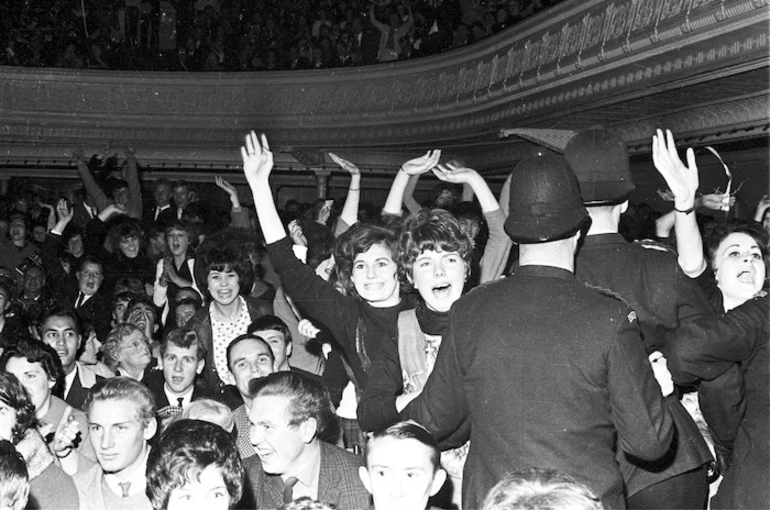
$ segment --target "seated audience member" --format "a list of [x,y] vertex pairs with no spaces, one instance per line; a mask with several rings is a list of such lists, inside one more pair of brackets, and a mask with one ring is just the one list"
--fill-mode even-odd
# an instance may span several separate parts
[[88,223],[86,227],[86,252],[100,259],[104,265],[105,287],[111,293],[115,291],[116,283],[123,278],[136,278],[146,287],[151,288],[154,281],[154,266],[152,262],[142,249],[142,232],[140,222],[124,217],[119,217],[110,224],[110,239],[114,238],[114,250],[111,252],[105,249],[104,242],[107,232],[107,221],[114,215],[122,212],[113,205],[108,205],[106,209],[100,212],[98,216]]
[[76,360],[83,344],[83,340],[78,319],[74,311],[58,309],[50,312],[42,321],[41,334],[41,340],[54,349],[59,357],[64,373],[64,389],[62,394],[66,403],[77,409],[82,410],[88,391],[99,380],[103,378],[92,367]]
[[278,372],[253,382],[250,389],[254,396],[249,415],[251,423],[251,440],[258,454],[245,459],[244,463],[256,504],[258,508],[274,508],[303,496],[330,503],[341,509],[357,509],[370,507],[369,495],[356,474],[363,461],[360,457],[323,441],[321,437],[331,437],[337,422],[327,390],[320,384],[303,375],[290,372]]
[[0,236],[0,265],[13,269],[17,268],[24,263],[25,259],[38,253],[39,249],[35,243],[31,242],[29,234],[29,227],[30,223],[29,216],[20,212],[12,212],[9,219],[7,232],[2,236]]
[[[142,216],[142,209],[141,186],[138,175],[138,167],[134,148],[126,148],[125,153],[126,159],[123,174],[126,180],[116,179],[110,188],[110,197],[106,194],[96,181],[88,164],[93,159],[86,156],[85,151],[81,146],[72,151],[72,156],[76,163],[77,170],[89,197],[91,198],[100,213],[110,207],[120,210],[132,218],[140,220]],[[114,159],[118,154],[110,153],[106,160]]]
[[121,324],[112,329],[102,348],[105,363],[119,375],[129,377],[138,381],[142,381],[146,374],[155,367],[151,355],[151,347],[148,340],[142,331],[132,324]]
[[73,477],[78,490],[81,510],[150,509],[152,506],[145,492],[147,487],[146,468],[149,450],[148,441],[155,435],[157,427],[154,402],[149,390],[139,382],[126,377],[116,377],[101,381],[92,389],[85,404],[90,431],[90,439],[96,454],[97,463],[86,470],[79,471]]
[[158,311],[151,299],[145,295],[135,295],[128,304],[126,310],[126,323],[132,324],[142,331],[151,344],[153,357],[158,357],[159,342],[157,341],[159,333],[158,316]]
[[232,437],[220,427],[205,421],[185,419],[174,422],[165,431],[157,445],[150,453],[147,466],[147,494],[155,510],[185,510],[193,508],[212,510],[224,510],[230,508],[241,499],[243,488],[243,466]]
[[181,413],[177,415],[169,424],[177,420],[185,419],[200,420],[209,422],[218,425],[229,433],[233,433],[235,426],[234,416],[232,410],[225,405],[217,401],[210,399],[201,399],[191,402],[188,407],[183,408]]
[[37,323],[49,309],[55,307],[55,300],[50,294],[46,286],[47,280],[45,272],[41,267],[34,264],[30,264],[25,267],[22,278],[22,288],[17,300],[22,307],[22,314],[26,323]]
[[597,496],[587,487],[570,476],[555,469],[528,468],[515,471],[499,482],[491,489],[484,501],[483,510],[538,509],[567,510],[602,510],[604,507]]
[[173,199],[176,206],[176,217],[173,219],[181,220],[185,209],[192,201],[193,194],[189,183],[183,180],[177,180],[172,183],[172,187]]
[[92,368],[100,376],[107,378],[115,376],[115,372],[106,365],[102,360],[102,351],[101,353],[102,343],[98,338],[92,325],[86,322],[81,322],[81,336],[85,338],[83,342],[83,347],[79,350],[78,359],[79,362]]
[[38,429],[43,437],[48,441],[50,449],[57,457],[66,473],[74,474],[81,462],[94,459],[94,453],[88,440],[88,425],[86,417],[82,411],[74,408],[58,397],[54,395],[54,390],[64,376],[59,359],[56,353],[51,347],[30,339],[22,339],[13,347],[6,350],[0,358],[0,368],[16,376],[28,393],[35,408]]
[[201,302],[200,298],[196,299],[185,298],[177,301],[174,314],[174,327],[180,328],[185,326],[189,320],[201,307]]
[[265,315],[252,323],[248,329],[248,333],[259,337],[265,340],[270,347],[273,353],[275,361],[276,371],[293,371],[301,373],[311,376],[315,375],[300,369],[292,367],[289,359],[293,351],[293,346],[291,332],[285,322],[275,315]]
[[18,452],[10,441],[3,439],[0,442],[0,508],[11,510],[23,510],[27,505],[30,489],[29,476],[26,464],[22,455]]
[[235,398],[232,404],[235,423],[237,430],[237,445],[243,459],[256,453],[250,439],[250,422],[248,417],[252,402],[250,390],[250,382],[254,379],[262,378],[275,371],[275,361],[273,353],[269,345],[260,337],[250,334],[246,334],[235,338],[229,345],[226,353],[228,365],[235,381],[235,387],[241,399]]
[[[35,407],[27,392],[14,374],[0,370],[0,439],[11,442],[24,459],[29,477],[29,500],[26,508],[31,509],[64,508],[78,508],[78,495],[72,478],[64,472],[49,449],[36,426]],[[0,494],[6,488],[5,484],[0,483]]]
[[373,497],[375,510],[401,509],[406,510],[426,510],[428,499],[440,490],[446,479],[446,473],[440,466],[440,453],[437,442],[426,429],[411,420],[397,423],[382,431],[374,433],[368,441],[366,449],[366,465],[359,468],[359,475],[364,485]]
[[13,281],[7,278],[0,277],[0,349],[4,346],[13,344],[19,336],[24,334],[25,330],[25,326],[20,317],[8,315],[11,307],[14,291]]
[[250,291],[253,271],[247,259],[231,247],[211,249],[205,257],[206,291],[211,299],[210,304],[197,312],[189,321],[187,326],[195,330],[206,348],[206,365],[204,369],[204,378],[209,388],[217,394],[223,394],[225,385],[234,383],[233,377],[228,368],[226,356],[227,347],[234,338],[245,333],[249,325],[261,316],[272,313],[272,307],[256,302],[240,294]]
[[100,340],[104,341],[111,328],[110,320],[111,314],[111,299],[106,290],[102,285],[104,277],[102,262],[88,256],[84,256],[76,273],[77,287],[67,292],[60,302],[64,308],[74,308],[82,321],[86,321],[92,324]]
[[151,375],[145,382],[154,397],[162,431],[167,423],[168,419],[180,412],[193,401],[203,398],[211,398],[210,391],[195,383],[197,376],[201,374],[205,363],[205,349],[194,331],[185,329],[176,329],[169,333],[160,346],[160,355],[162,372],[153,371]]
[[111,323],[112,327],[127,322],[128,308],[129,304],[133,298],[138,294],[127,290],[118,291],[117,289],[113,296],[112,301],[111,317],[112,317]]
[[171,202],[171,197],[172,191],[170,181],[165,178],[161,178],[155,181],[153,191],[153,196],[155,200],[155,207],[146,209],[144,216],[144,224],[156,223],[162,225],[166,225],[177,219],[176,208]]
[[192,288],[199,293],[198,287],[195,278],[195,254],[190,243],[191,237],[187,224],[180,221],[175,221],[165,229],[165,236],[167,248],[167,255],[156,262],[156,275],[153,293],[153,301],[155,305],[163,309],[163,319],[167,322],[167,316],[173,316],[178,293],[181,289]]

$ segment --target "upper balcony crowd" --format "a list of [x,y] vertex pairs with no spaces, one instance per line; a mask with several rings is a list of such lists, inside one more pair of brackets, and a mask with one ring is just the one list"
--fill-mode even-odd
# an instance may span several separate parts
[[246,71],[327,68],[367,65],[432,55],[479,41],[555,4],[558,0],[246,0],[83,0],[77,3],[58,0],[26,0],[0,4],[0,65],[112,70],[186,71]]

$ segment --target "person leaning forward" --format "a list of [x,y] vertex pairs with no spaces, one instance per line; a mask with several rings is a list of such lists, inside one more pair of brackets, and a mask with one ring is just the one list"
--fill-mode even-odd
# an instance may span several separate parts
[[520,246],[520,266],[511,277],[482,286],[456,302],[450,313],[450,323],[433,370],[421,395],[402,410],[402,417],[414,419],[425,426],[447,448],[457,446],[446,441],[468,418],[470,422],[470,451],[465,466],[462,491],[464,508],[480,508],[487,492],[509,471],[531,465],[562,470],[588,485],[608,508],[625,508],[623,480],[615,458],[616,447],[640,459],[653,460],[666,453],[674,433],[672,418],[648,362],[634,312],[622,301],[584,286],[574,278],[574,254],[581,234],[589,222],[574,174],[562,156],[548,155],[523,160],[513,171],[507,232]]

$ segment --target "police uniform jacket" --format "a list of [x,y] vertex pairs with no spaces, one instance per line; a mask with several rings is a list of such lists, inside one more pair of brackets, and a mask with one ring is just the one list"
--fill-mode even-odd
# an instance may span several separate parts
[[[716,319],[708,301],[696,282],[681,271],[674,253],[657,243],[650,241],[629,243],[619,233],[588,235],[577,255],[575,273],[579,281],[612,291],[628,302],[637,315],[647,353],[659,350],[666,352],[673,342],[703,338],[704,332],[711,331]],[[674,418],[677,430],[676,440],[668,454],[653,464],[639,463],[619,454],[619,459],[629,495],[667,479],[697,468],[712,460],[711,454],[696,424],[678,400],[666,399]]]
[[598,494],[607,508],[624,508],[623,481],[615,459],[615,445],[631,455],[652,461],[667,452],[673,435],[673,424],[649,365],[634,314],[623,302],[583,286],[565,269],[543,266],[523,266],[511,277],[482,286],[456,302],[450,312],[450,325],[441,344],[435,366],[421,395],[406,407],[401,416],[422,422],[441,442],[460,427],[466,417],[470,417],[470,451],[465,465],[462,494],[464,508],[478,508],[493,485],[514,469],[530,466],[557,468],[583,481]]

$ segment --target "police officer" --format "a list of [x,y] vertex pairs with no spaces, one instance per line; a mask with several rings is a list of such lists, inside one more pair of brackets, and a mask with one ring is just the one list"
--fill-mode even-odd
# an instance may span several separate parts
[[[592,220],[591,226],[577,256],[575,273],[578,280],[613,291],[625,299],[636,312],[647,353],[666,350],[667,345],[679,338],[691,339],[710,330],[715,332],[713,312],[697,285],[681,271],[674,253],[652,241],[629,243],[618,233],[620,216],[628,208],[628,196],[634,189],[625,148],[621,141],[605,129],[589,129],[574,135],[565,149],[565,157],[577,176],[585,205]],[[677,428],[677,438],[668,454],[655,463],[641,462],[620,453],[618,458],[627,488],[627,508],[646,509],[674,508],[678,509],[705,508],[708,494],[707,466],[713,459],[696,425],[677,398],[671,397],[666,399]]]
[[468,419],[470,423],[470,449],[463,476],[463,508],[480,508],[487,491],[509,471],[530,466],[560,469],[588,485],[608,508],[624,508],[623,480],[615,458],[615,446],[636,457],[653,461],[668,451],[673,434],[673,423],[647,359],[633,311],[624,302],[579,284],[573,274],[575,249],[589,218],[583,206],[575,176],[562,156],[547,155],[524,160],[514,169],[511,180],[510,213],[505,225],[508,235],[520,245],[520,265],[511,277],[482,286],[457,301],[450,312],[449,330],[443,339],[434,369],[421,395],[404,408],[402,415],[422,423],[446,448],[458,445],[446,440]]

